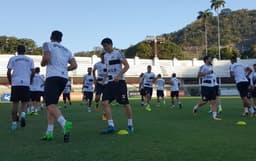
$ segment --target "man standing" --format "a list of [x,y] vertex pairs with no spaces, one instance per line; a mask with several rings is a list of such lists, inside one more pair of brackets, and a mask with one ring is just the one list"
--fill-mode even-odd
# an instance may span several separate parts
[[83,81],[83,85],[84,99],[86,103],[88,110],[88,112],[91,112],[91,107],[93,96],[93,85],[94,79],[92,73],[92,69],[90,66],[87,70],[88,73],[85,76],[84,74]]
[[144,73],[143,79],[143,83],[144,91],[146,95],[146,108],[144,108],[148,111],[151,111],[150,103],[152,98],[153,88],[153,84],[155,80],[155,75],[152,71],[151,73],[152,68],[151,65],[148,65],[147,68],[147,72]]
[[113,49],[113,43],[111,39],[109,38],[104,38],[101,43],[105,51],[104,58],[104,63],[106,64],[107,68],[108,78],[108,82],[105,86],[103,92],[103,98],[102,98],[104,110],[106,114],[107,119],[108,127],[100,132],[103,134],[108,134],[113,133],[115,132],[114,123],[110,106],[111,101],[115,99],[118,103],[123,105],[128,119],[128,132],[129,134],[133,133],[134,130],[132,116],[132,112],[127,95],[127,87],[124,76],[123,76],[125,72],[129,69],[129,65],[124,55],[122,54],[118,51]]
[[[217,120],[218,121],[222,119],[220,118],[218,118],[217,115],[217,105],[216,94],[215,81],[216,81],[212,65],[212,58],[208,56],[205,56],[203,59],[205,64],[201,66],[198,73],[198,77],[201,78],[202,78],[201,91],[202,100],[206,102],[209,101],[211,106],[212,112],[212,116],[213,120]],[[193,109],[193,113],[196,113],[198,108],[198,106],[195,106]]]
[[254,110],[249,99],[248,98],[248,91],[249,83],[247,78],[246,77],[246,68],[250,68],[243,65],[244,64],[237,63],[237,59],[236,57],[232,57],[231,60],[230,73],[231,77],[234,77],[237,87],[238,90],[240,94],[240,96],[242,100],[244,108],[244,113],[241,115],[246,116],[248,116],[250,111],[250,113],[253,118],[254,112]]
[[164,104],[165,104],[164,89],[165,84],[165,80],[161,77],[161,74],[159,74],[158,73],[156,82],[157,88],[157,102],[158,102],[157,106],[160,106],[160,96],[161,98],[162,99]]
[[176,98],[176,102],[178,103],[180,110],[182,107],[182,105],[179,99],[179,94],[180,84],[180,80],[176,78],[176,73],[173,73],[172,76],[171,80],[170,78],[171,92],[171,98],[172,108],[176,107],[175,106],[174,99],[175,96]]
[[21,100],[21,127],[25,127],[26,123],[25,116],[26,118],[26,111],[27,103],[29,100],[30,93],[29,91],[29,87],[31,83],[31,81],[34,75],[34,61],[30,58],[26,56],[25,55],[25,46],[21,45],[17,46],[17,51],[18,55],[16,56],[11,57],[8,63],[7,68],[7,76],[8,80],[11,85],[11,101],[13,102],[12,115],[12,122],[11,129],[13,130],[17,129],[17,122],[18,118],[17,118],[19,103]]
[[63,129],[64,133],[64,142],[69,142],[70,138],[70,132],[72,127],[72,123],[64,118],[61,112],[58,108],[57,104],[60,96],[65,87],[68,80],[68,72],[77,68],[77,64],[75,59],[70,51],[59,43],[62,41],[62,33],[59,31],[53,31],[50,38],[52,42],[47,42],[43,44],[43,55],[41,63],[42,66],[47,66],[46,70],[45,93],[45,101],[47,109],[48,119],[48,125],[47,130],[45,136],[41,139],[46,140],[53,140],[53,133],[54,123],[56,119]]

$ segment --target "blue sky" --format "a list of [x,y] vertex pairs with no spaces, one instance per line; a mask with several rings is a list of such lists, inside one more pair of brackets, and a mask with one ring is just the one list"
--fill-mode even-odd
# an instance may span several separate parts
[[[57,29],[63,32],[64,35],[62,44],[68,47],[72,52],[92,50],[95,46],[100,46],[100,41],[105,37],[109,37],[113,39],[115,47],[124,49],[144,39],[147,35],[151,35],[155,36],[160,34],[173,32],[178,30],[195,20],[200,10],[204,10],[210,7],[210,0],[122,0],[44,0],[40,1],[32,0],[9,0],[1,2],[0,13],[1,22],[0,27],[0,35],[14,36],[20,38],[30,38],[36,41],[37,45],[41,46],[42,42],[49,41],[51,31]],[[245,8],[246,9],[256,9],[256,4],[254,0],[226,0],[225,7],[234,10]]]

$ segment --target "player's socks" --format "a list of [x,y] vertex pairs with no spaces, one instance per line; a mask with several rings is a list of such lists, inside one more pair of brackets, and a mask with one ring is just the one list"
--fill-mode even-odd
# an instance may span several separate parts
[[11,126],[11,130],[16,130],[17,128],[17,122],[15,121],[13,121]]
[[64,129],[66,121],[66,120],[62,115],[58,117],[57,120],[59,124],[60,124],[63,129]]

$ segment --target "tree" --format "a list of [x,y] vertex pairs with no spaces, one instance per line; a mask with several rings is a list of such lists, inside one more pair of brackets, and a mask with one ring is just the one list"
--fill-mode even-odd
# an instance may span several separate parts
[[166,41],[157,45],[158,53],[158,57],[161,59],[171,59],[175,58],[179,59],[183,59],[184,56],[183,56],[181,47],[180,47],[174,43],[168,40],[166,40]]
[[214,9],[217,14],[218,31],[218,55],[219,59],[221,59],[220,50],[220,33],[219,18],[220,8],[224,7],[225,5],[225,1],[223,0],[211,0],[211,9]]
[[136,56],[141,57],[139,58],[144,58],[151,59],[155,56],[154,55],[152,51],[152,47],[149,43],[145,42],[140,42],[142,43],[137,44],[135,48],[136,48]]
[[202,20],[204,24],[205,36],[205,51],[207,56],[208,52],[208,44],[207,29],[207,18],[212,16],[212,11],[211,13],[210,9],[208,9],[204,11],[199,11],[198,13],[199,15],[197,17],[198,20]]

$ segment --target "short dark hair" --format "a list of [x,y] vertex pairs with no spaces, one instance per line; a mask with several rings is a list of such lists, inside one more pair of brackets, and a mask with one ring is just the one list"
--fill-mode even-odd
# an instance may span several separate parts
[[109,38],[105,38],[101,41],[101,45],[108,44],[113,45],[113,43],[111,39]]
[[256,66],[256,64],[253,64],[253,66]]
[[207,62],[205,61],[209,59],[209,56],[204,56],[203,59],[204,62]]
[[35,73],[40,73],[40,68],[38,67],[35,68]]
[[232,60],[230,61],[237,62],[237,57],[236,56],[232,56],[231,59]]
[[26,50],[24,45],[18,45],[17,48],[17,53],[20,54],[24,54]]
[[52,32],[51,35],[51,40],[54,40],[60,42],[62,41],[62,36],[63,36],[62,32],[61,32],[57,30],[56,30]]
[[174,73],[173,72],[172,77],[176,77],[176,73]]

